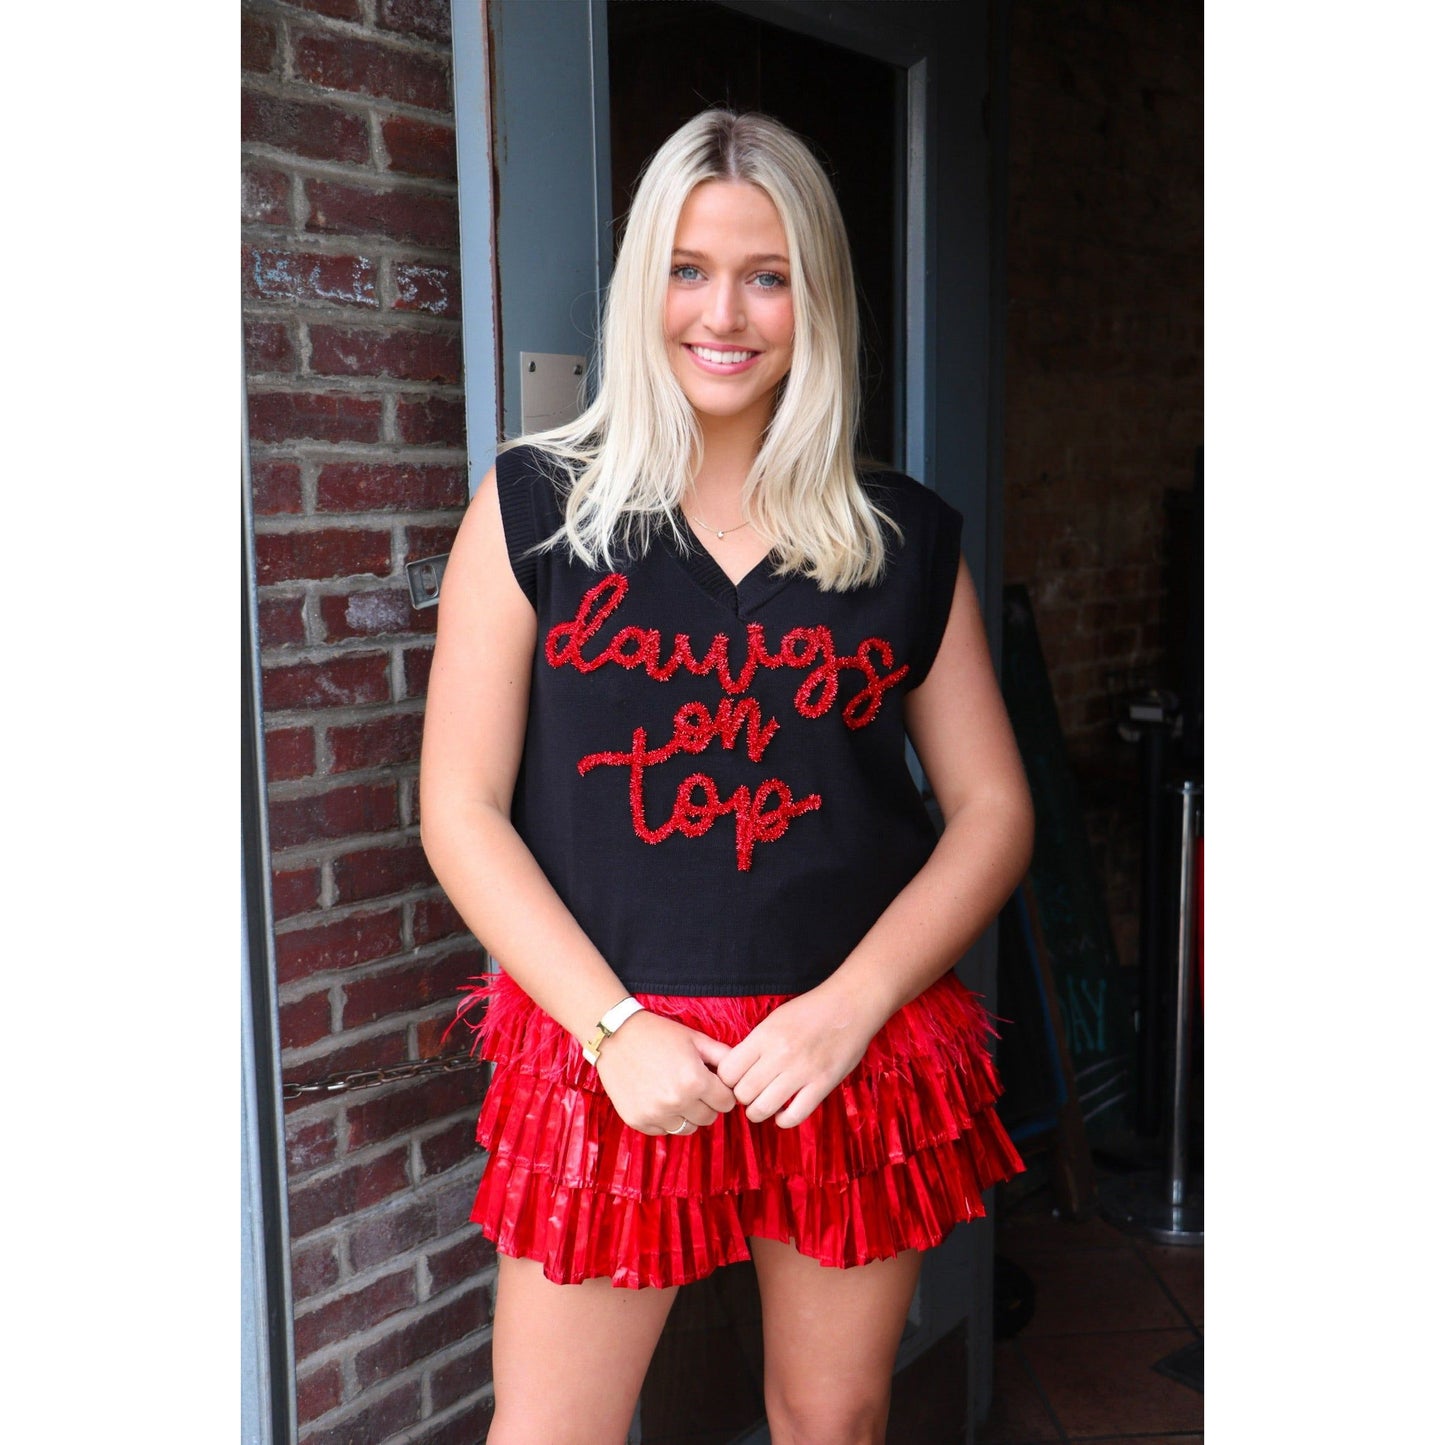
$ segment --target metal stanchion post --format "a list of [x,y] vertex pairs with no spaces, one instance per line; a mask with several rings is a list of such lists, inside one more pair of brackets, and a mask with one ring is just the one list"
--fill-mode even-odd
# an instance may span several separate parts
[[1195,885],[1196,849],[1202,822],[1202,783],[1187,781],[1171,787],[1179,799],[1178,870],[1178,930],[1176,936],[1172,1063],[1168,1104],[1168,1129],[1164,1176],[1153,1169],[1102,1182],[1099,1189],[1101,1213],[1116,1226],[1163,1243],[1197,1245],[1203,1242],[1203,1179],[1191,1188],[1188,1176],[1189,1134],[1189,1092],[1192,1074],[1193,984],[1196,964],[1195,945],[1198,900]]

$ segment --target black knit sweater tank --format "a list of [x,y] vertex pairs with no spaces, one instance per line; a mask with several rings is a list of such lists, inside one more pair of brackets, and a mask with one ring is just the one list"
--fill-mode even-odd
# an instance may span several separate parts
[[525,445],[502,453],[496,464],[503,524],[514,573],[538,613],[526,741],[512,806],[514,823],[563,901],[631,992],[696,996],[800,993],[834,972],[928,857],[936,836],[906,763],[903,700],[927,676],[946,626],[959,559],[961,518],[934,493],[900,473],[867,473],[869,494],[902,529],[902,542],[888,532],[889,561],[880,583],[846,592],[824,592],[805,577],[777,577],[767,558],[735,587],[699,543],[681,550],[662,529],[644,555],[608,571],[589,569],[562,547],[529,551],[561,525],[562,479],[543,453]]

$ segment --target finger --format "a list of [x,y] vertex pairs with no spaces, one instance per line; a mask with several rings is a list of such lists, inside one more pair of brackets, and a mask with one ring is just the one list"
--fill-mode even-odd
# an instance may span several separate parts
[[717,1076],[709,1073],[699,1089],[698,1098],[701,1105],[719,1113],[730,1112],[738,1102],[732,1090]]
[[801,1124],[816,1109],[819,1099],[815,1091],[811,1085],[799,1091],[789,1103],[774,1116],[774,1121],[780,1128],[794,1128]]
[[744,1040],[727,1052],[724,1058],[716,1065],[718,1077],[727,1085],[735,1089],[738,1081],[758,1059],[760,1051],[756,1043],[749,1038]]
[[707,1064],[715,1069],[731,1051],[729,1046],[697,1030],[692,1030],[692,1036],[700,1055]]
[[789,1102],[795,1091],[794,1086],[775,1078],[755,1099],[746,1109],[747,1116],[753,1123],[761,1122],[773,1116]]
[[720,1116],[719,1112],[700,1099],[686,1109],[685,1116],[693,1123],[700,1128],[709,1126]]
[[743,1074],[733,1088],[733,1092],[738,1102],[745,1106],[752,1104],[764,1091],[777,1075],[776,1067],[769,1067],[763,1060],[758,1060]]

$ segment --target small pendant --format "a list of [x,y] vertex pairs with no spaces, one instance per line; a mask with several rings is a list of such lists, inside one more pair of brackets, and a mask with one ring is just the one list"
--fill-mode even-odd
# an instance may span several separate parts
[[724,538],[726,534],[721,530],[717,530],[717,536],[720,540]]

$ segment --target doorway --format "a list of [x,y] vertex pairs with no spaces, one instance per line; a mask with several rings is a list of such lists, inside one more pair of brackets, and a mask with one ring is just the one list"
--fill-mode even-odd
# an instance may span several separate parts
[[[964,551],[997,649],[1000,615],[1000,467],[1002,272],[995,244],[998,127],[990,131],[990,78],[1002,72],[993,4],[858,0],[487,0],[488,63],[474,66],[471,94],[490,110],[491,232],[496,252],[471,247],[463,224],[464,325],[468,354],[496,364],[500,434],[519,434],[522,356],[542,351],[575,359],[596,345],[599,313],[631,188],[651,151],[682,121],[711,105],[764,110],[805,135],[834,182],[852,244],[862,315],[866,452],[930,485],[965,515]],[[761,1445],[763,1441],[759,1312],[751,1266],[736,1266],[682,1292],[646,1385],[633,1443]],[[896,1366],[902,1370],[944,1337],[963,1339],[959,1413],[968,1438],[988,1404],[991,1381],[992,1221],[957,1228],[928,1258]],[[990,996],[996,976],[991,930],[958,967],[965,984]],[[496,282],[496,311],[471,305],[469,275]],[[485,471],[494,437],[469,434],[473,476]],[[483,191],[464,165],[460,180],[465,221],[469,196]]]

